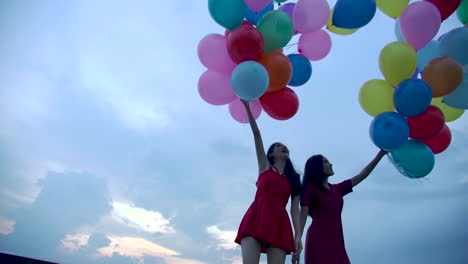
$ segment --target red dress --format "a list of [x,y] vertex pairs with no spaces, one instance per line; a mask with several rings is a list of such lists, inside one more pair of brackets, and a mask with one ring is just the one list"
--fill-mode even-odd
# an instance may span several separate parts
[[239,244],[244,237],[249,236],[254,238],[261,243],[261,250],[264,254],[268,247],[280,248],[285,250],[289,254],[294,251],[294,238],[291,223],[286,208],[291,192],[291,185],[288,179],[279,173],[275,167],[271,167],[259,175],[256,194],[253,202],[248,209],[243,218],[240,224],[235,242]]
[[301,199],[301,205],[309,206],[309,214],[312,218],[312,223],[308,229],[305,246],[305,264],[349,264],[350,262],[346,252],[343,235],[341,215],[343,204],[343,197],[352,191],[352,184],[351,180],[346,180],[338,184],[330,184],[331,189],[320,190],[312,184],[308,185]]

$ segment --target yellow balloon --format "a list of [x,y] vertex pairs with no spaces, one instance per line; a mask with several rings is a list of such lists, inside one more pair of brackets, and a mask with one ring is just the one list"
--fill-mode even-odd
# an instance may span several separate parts
[[380,70],[383,75],[388,82],[394,86],[396,86],[402,81],[407,79],[411,77],[416,69],[417,65],[417,54],[415,49],[406,43],[400,41],[396,41],[386,45],[381,51],[379,58],[379,64]]
[[364,111],[370,115],[374,117],[383,112],[394,111],[394,107],[393,100],[394,89],[389,83],[384,80],[378,79],[372,79],[363,84],[360,90],[359,95],[359,102]]
[[339,28],[333,25],[332,20],[333,16],[333,12],[334,8],[332,8],[330,12],[329,18],[326,27],[326,29],[329,31],[339,35],[349,35],[357,31],[359,29],[347,29]]
[[410,2],[409,0],[376,0],[377,7],[384,13],[390,17],[395,19],[399,17]]
[[463,109],[459,109],[449,106],[446,104],[442,102],[442,97],[436,97],[438,98],[433,98],[431,104],[438,107],[443,113],[445,118],[445,122],[450,122],[455,120],[462,116],[465,110]]

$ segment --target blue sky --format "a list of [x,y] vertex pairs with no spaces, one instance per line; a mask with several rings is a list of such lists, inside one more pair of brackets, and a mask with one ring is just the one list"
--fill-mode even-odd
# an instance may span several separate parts
[[[124,0],[38,1],[11,0],[0,3],[0,122],[0,251],[65,263],[241,263],[240,248],[233,241],[242,216],[254,197],[257,167],[250,127],[232,120],[226,106],[211,106],[198,96],[197,81],[205,69],[198,60],[196,51],[199,40],[208,34],[225,32],[209,16],[206,1],[128,1]],[[373,174],[347,197],[343,214],[345,242],[352,263],[467,263],[468,230],[464,227],[468,221],[468,118],[467,114],[448,124],[454,136],[450,148],[437,156],[434,170],[424,179],[412,180],[400,175],[387,158],[383,159]],[[275,121],[262,112],[258,122],[266,145],[280,140],[290,148],[293,163],[300,172],[306,160],[312,154],[323,153],[333,163],[336,176],[330,181],[337,182],[353,176],[378,152],[370,140],[368,131],[372,118],[359,107],[358,95],[361,85],[369,79],[382,78],[378,66],[379,51],[394,39],[394,20],[378,11],[370,24],[349,36],[331,35],[333,44],[331,53],[321,61],[312,63],[313,75],[306,85],[295,88],[300,100],[299,112],[289,121]],[[454,15],[444,22],[438,35],[462,25]],[[284,50],[286,54],[297,52],[294,46]]]

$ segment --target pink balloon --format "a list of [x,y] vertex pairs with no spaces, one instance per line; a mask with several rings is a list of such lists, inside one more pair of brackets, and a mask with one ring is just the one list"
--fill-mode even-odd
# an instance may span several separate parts
[[330,6],[326,0],[299,0],[296,5],[294,9],[293,16],[294,29],[300,33],[304,33],[316,31],[320,29],[325,26],[328,20],[330,13]]
[[332,44],[331,39],[328,33],[324,30],[321,29],[315,32],[305,33],[301,35],[298,41],[298,52],[306,57],[310,60],[317,61],[322,59],[328,55],[331,49]]
[[198,83],[198,90],[201,97],[204,100],[208,103],[214,105],[223,105],[231,102],[237,98],[232,89],[231,84],[230,78],[230,74],[222,73],[210,70],[206,70],[200,77]]
[[258,13],[259,12],[263,10],[266,6],[272,2],[272,0],[244,0],[245,4],[253,11]]
[[231,59],[228,53],[227,46],[227,37],[223,35],[219,34],[209,34],[200,40],[197,50],[199,60],[204,66],[210,70],[227,73],[231,73],[234,69],[236,65]]
[[439,30],[441,23],[441,14],[435,5],[427,1],[419,1],[411,4],[404,10],[400,18],[400,30],[406,42],[418,50],[424,47],[428,42],[434,38]]
[[[244,106],[241,101],[238,99],[229,103],[229,111],[232,117],[237,121],[241,123],[247,123],[249,122],[248,118],[247,113]],[[256,119],[260,116],[260,115],[262,111],[262,107],[260,102],[257,98],[257,100],[249,101],[249,103],[250,109],[255,120]]]

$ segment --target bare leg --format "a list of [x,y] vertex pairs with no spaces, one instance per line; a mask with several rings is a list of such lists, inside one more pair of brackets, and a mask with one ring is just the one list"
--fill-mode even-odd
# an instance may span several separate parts
[[241,240],[241,245],[243,264],[258,264],[260,260],[261,246],[259,242],[255,239],[251,237],[246,237]]
[[285,263],[286,255],[286,251],[282,249],[270,247],[268,248],[267,249],[267,263],[270,264],[283,264]]

